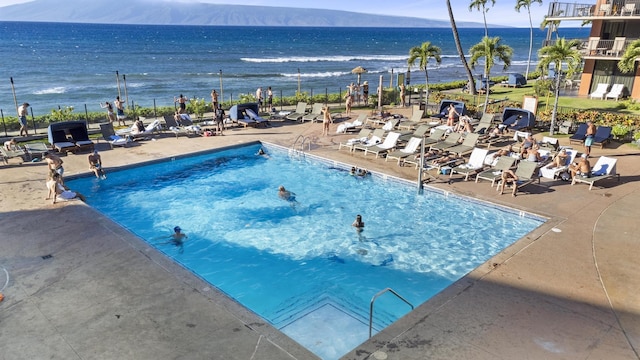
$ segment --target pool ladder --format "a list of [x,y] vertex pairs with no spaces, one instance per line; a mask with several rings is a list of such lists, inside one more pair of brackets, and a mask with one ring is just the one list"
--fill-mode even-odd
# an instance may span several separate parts
[[[304,154],[304,148],[306,142],[308,145],[308,151],[312,150],[311,149],[311,138],[308,137],[303,135],[299,135],[294,142],[289,151],[290,155],[294,155],[303,156]],[[299,149],[296,148],[299,142]]]
[[369,337],[370,339],[372,335],[373,319],[373,311],[375,300],[380,296],[387,292],[391,293],[410,306],[413,311],[414,307],[410,302],[400,295],[397,292],[390,288],[385,288],[373,296],[370,302],[369,326]]

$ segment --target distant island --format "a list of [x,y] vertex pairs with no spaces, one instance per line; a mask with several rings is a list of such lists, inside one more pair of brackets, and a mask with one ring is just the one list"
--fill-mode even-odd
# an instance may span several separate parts
[[[450,27],[450,21],[434,20],[410,17],[388,16],[331,10],[239,5],[226,5],[199,3],[159,2],[150,3],[143,0],[69,0],[65,1],[53,0],[36,0],[32,2],[2,7],[0,13],[0,21],[62,22],[79,23],[128,24],[159,25],[200,25],[223,26],[289,26],[312,27],[384,27],[435,28]],[[474,28],[483,27],[483,23],[458,21],[457,26],[461,28]],[[503,27],[497,25],[491,27]]]

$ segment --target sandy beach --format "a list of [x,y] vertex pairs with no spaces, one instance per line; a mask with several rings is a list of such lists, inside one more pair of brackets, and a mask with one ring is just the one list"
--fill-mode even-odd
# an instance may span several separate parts
[[[342,359],[577,359],[637,359],[640,346],[640,288],[637,238],[640,166],[637,148],[614,142],[605,148],[592,150],[592,165],[600,154],[616,158],[621,179],[602,181],[589,192],[588,185],[546,180],[526,188],[518,196],[500,195],[486,182],[463,181],[462,176],[443,176],[427,185],[534,213],[550,220],[406,316],[345,355]],[[8,165],[0,165],[0,264],[9,275],[0,307],[0,359],[114,359],[313,359],[317,357],[229,298],[173,262],[132,234],[78,200],[54,205],[45,200],[47,167],[43,162],[23,163],[11,158]],[[312,139],[310,153],[363,168],[416,181],[416,169],[338,149],[338,144],[354,135],[335,133],[335,123],[329,136],[322,136],[322,123],[273,122],[273,128],[230,127],[222,137],[178,137],[166,132],[132,147],[112,149],[102,140],[97,145],[107,172],[122,166],[254,141],[263,141],[289,147],[300,134]],[[89,173],[86,152],[63,157],[66,177]],[[0,271],[0,287],[5,283],[4,271]],[[410,109],[397,109],[406,116],[410,116]]]

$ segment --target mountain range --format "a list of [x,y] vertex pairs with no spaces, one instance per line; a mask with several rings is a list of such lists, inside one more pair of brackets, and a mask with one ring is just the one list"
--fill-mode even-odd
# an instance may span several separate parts
[[[148,25],[204,25],[227,26],[297,26],[320,27],[450,27],[449,21],[436,20],[408,17],[378,15],[332,10],[259,6],[169,2],[151,2],[143,0],[65,0],[36,0],[28,3],[7,6],[0,8],[0,21],[68,22],[73,23],[143,24]],[[457,27],[483,27],[482,23],[456,21]]]

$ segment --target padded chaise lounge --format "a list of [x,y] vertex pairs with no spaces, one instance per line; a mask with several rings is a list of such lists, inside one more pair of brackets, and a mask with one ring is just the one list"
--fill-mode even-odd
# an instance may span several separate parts
[[604,156],[601,156],[593,167],[592,170],[591,177],[583,177],[579,175],[574,176],[572,182],[572,186],[576,183],[586,183],[590,185],[588,190],[591,190],[594,184],[598,181],[606,179],[613,177],[617,177],[619,182],[620,178],[620,175],[616,173],[616,165],[617,159],[612,158]]

